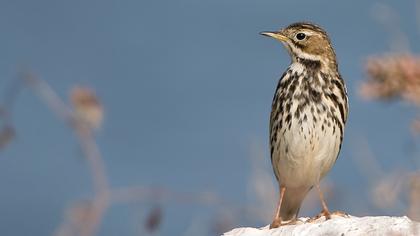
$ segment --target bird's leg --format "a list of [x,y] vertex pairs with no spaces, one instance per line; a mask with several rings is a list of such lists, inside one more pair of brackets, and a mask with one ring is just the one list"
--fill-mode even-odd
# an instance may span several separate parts
[[274,228],[278,228],[281,224],[282,220],[281,221],[280,211],[283,197],[286,190],[286,187],[284,186],[280,186],[280,194],[278,203],[275,215],[273,221],[270,225],[270,229]]
[[320,188],[319,183],[316,185],[320,198],[323,209],[320,214],[319,214],[313,218],[309,220],[311,222],[316,220],[323,216],[325,216],[326,220],[332,219],[331,218],[331,214],[327,206],[322,192]]
[[332,213],[329,210],[324,199],[323,194],[320,188],[319,184],[316,185],[318,191],[323,209],[319,214],[314,217],[311,218],[306,222],[311,223],[315,221],[323,216],[325,216],[326,220],[332,219],[331,218],[331,216],[334,215],[342,217],[350,217],[347,213],[340,211],[336,211]]

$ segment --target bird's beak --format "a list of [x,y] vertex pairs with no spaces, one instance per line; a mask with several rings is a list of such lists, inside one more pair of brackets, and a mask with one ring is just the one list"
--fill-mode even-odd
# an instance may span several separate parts
[[287,41],[288,38],[280,31],[281,32],[273,32],[267,31],[265,32],[261,32],[260,34],[264,36],[271,37],[283,42]]

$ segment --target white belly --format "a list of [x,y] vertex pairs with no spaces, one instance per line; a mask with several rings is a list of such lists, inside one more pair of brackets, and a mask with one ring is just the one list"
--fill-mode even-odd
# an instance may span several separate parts
[[281,184],[287,187],[293,187],[312,186],[319,183],[320,179],[325,176],[334,164],[336,160],[340,147],[340,134],[338,126],[334,128],[335,124],[331,122],[328,128],[328,122],[324,122],[324,117],[315,115],[316,122],[308,107],[304,112],[307,116],[306,122],[299,123],[295,118],[290,127],[286,126],[279,130],[278,139],[278,148],[273,153],[273,162],[274,170],[279,179]]

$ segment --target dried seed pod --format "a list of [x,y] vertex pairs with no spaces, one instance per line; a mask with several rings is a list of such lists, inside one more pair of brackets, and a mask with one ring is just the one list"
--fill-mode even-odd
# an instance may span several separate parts
[[103,119],[103,108],[97,97],[93,91],[87,88],[81,87],[76,87],[71,90],[71,94],[70,96],[72,105],[74,109],[75,117],[77,122],[81,122],[88,127],[92,129],[97,129],[101,126]]

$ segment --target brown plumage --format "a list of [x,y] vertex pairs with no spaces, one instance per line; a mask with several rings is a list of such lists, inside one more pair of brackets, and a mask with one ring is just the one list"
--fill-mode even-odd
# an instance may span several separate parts
[[283,43],[291,57],[291,63],[278,83],[273,100],[270,121],[270,148],[271,160],[276,178],[279,182],[280,194],[277,210],[271,227],[277,227],[285,222],[294,222],[297,217],[302,201],[313,186],[318,188],[323,208],[323,214],[328,219],[330,215],[319,187],[319,182],[328,172],[334,164],[340,151],[344,133],[344,128],[348,113],[348,102],[345,84],[339,73],[335,53],[327,33],[319,26],[309,23],[295,23],[279,31],[273,32],[262,32],[263,35],[275,38]]

